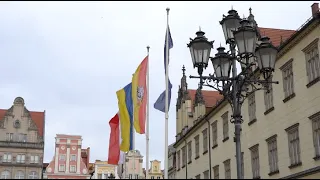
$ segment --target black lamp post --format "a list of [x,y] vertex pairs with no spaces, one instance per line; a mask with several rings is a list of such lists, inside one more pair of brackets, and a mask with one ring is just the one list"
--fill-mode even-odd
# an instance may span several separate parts
[[[230,10],[220,23],[222,27],[227,44],[229,44],[230,51],[226,52],[224,47],[217,48],[217,52],[214,57],[210,58],[210,54],[213,42],[209,42],[201,30],[196,33],[197,37],[188,44],[189,47],[194,68],[198,68],[198,72],[199,76],[190,76],[190,78],[200,78],[200,90],[203,86],[207,86],[219,91],[230,104],[233,112],[231,122],[235,124],[235,134],[234,141],[236,142],[237,178],[241,180],[241,145],[240,136],[242,120],[241,107],[246,97],[257,90],[264,89],[268,90],[268,84],[273,83],[279,83],[271,81],[271,75],[274,70],[277,50],[270,42],[268,37],[263,37],[259,39],[260,35],[257,31],[257,28],[254,23],[246,19],[240,19],[236,10]],[[214,74],[207,76],[202,75],[204,69],[207,67],[209,59],[211,59],[214,68]],[[252,71],[252,66],[254,66],[257,61],[259,71],[263,74],[264,80],[260,80],[255,74],[260,72]],[[242,70],[238,75],[237,73],[236,62],[238,61],[241,64]],[[232,69],[232,74],[230,78],[231,67]]]

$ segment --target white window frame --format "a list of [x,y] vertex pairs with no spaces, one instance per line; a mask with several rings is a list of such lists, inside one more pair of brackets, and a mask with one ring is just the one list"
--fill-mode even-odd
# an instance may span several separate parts
[[231,179],[231,162],[230,161],[232,160],[229,159],[223,162],[225,171],[225,179]]
[[229,138],[229,125],[228,112],[225,113],[221,116],[223,121],[223,138],[224,140],[228,138]]
[[38,175],[36,171],[31,171],[29,175],[29,179],[38,179]]
[[10,153],[4,153],[3,157],[2,158],[3,163],[4,162],[8,162],[8,163],[12,162],[12,154]]
[[299,128],[299,123],[298,123],[294,125],[286,129],[286,130],[288,137],[289,156],[290,162],[290,166],[296,166],[300,164],[301,164],[301,150],[300,145]]
[[212,144],[213,142],[212,147],[213,147],[217,145],[218,145],[218,139],[217,141],[218,137],[218,132],[217,125],[217,121],[215,121],[211,124],[212,132]]
[[74,165],[70,165],[70,171],[71,173],[75,173],[76,171],[76,166]]
[[65,172],[65,165],[64,164],[60,164],[58,168],[58,171],[61,172]]
[[283,65],[280,69],[282,71],[283,87],[284,95],[285,99],[294,94],[294,82],[293,65],[293,59],[291,59]]
[[188,144],[188,163],[192,162],[192,141],[189,141]]
[[24,179],[25,177],[25,175],[23,171],[17,171],[15,175],[15,179]]
[[202,131],[203,141],[203,153],[206,153],[208,150],[208,131],[207,133],[208,129],[206,128]]
[[319,38],[314,39],[309,45],[302,50],[303,51],[305,55],[306,65],[306,71],[307,73],[308,83],[314,82],[313,81],[320,77],[320,65],[319,52],[319,48],[318,44]]
[[274,135],[272,136],[265,141],[267,141],[268,149],[268,153],[269,165],[270,173],[274,173],[279,171],[278,162],[278,154],[277,139],[277,135]]
[[70,161],[76,161],[76,157],[78,157],[74,154],[72,154],[70,158]]
[[259,151],[259,145],[257,145],[259,144],[255,145],[248,149],[251,151],[251,161],[252,171],[252,175],[254,179],[259,178],[260,178],[260,168]]
[[195,158],[199,157],[200,149],[199,135],[198,135],[196,136],[195,136],[194,140],[195,138]]
[[1,179],[11,179],[11,175],[10,171],[6,170],[5,170],[1,172]]

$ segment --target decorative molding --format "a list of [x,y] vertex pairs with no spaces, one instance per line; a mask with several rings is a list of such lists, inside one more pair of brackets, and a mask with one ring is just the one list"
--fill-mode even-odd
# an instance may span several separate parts
[[308,117],[310,120],[313,120],[319,117],[320,119],[320,111],[318,111],[318,112]]
[[302,48],[302,52],[307,53],[311,51],[313,49],[317,47],[318,47],[319,38],[317,38],[310,43],[303,49]]
[[279,69],[282,71],[292,66],[292,63],[294,59],[292,58],[290,59],[282,65]]
[[299,123],[297,123],[285,129],[286,132],[290,132],[295,130],[298,129],[299,125]]
[[277,138],[277,134],[273,135],[265,140],[266,142],[270,142],[275,140]]

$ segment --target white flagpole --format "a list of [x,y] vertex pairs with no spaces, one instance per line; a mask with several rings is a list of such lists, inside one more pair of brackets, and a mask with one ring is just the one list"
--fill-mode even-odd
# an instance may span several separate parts
[[168,94],[169,94],[168,90],[169,72],[168,66],[169,60],[169,22],[169,12],[170,8],[166,8],[167,14],[167,22],[166,41],[166,54],[165,61],[166,59],[165,65],[166,63],[165,80],[166,85],[165,100],[165,155],[164,160],[165,164],[164,179],[168,179],[168,117],[169,119],[168,110]]
[[150,47],[148,45],[147,48],[148,61],[147,66],[147,100],[146,117],[146,179],[150,178],[149,177],[149,92],[150,94],[149,89],[149,61],[150,63],[149,55],[149,51]]

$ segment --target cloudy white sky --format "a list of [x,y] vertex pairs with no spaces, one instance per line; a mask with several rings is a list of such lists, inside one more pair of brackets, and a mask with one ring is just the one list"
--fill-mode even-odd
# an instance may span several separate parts
[[[175,105],[178,87],[182,73],[181,69],[182,65],[186,65],[187,75],[196,74],[192,67],[190,55],[186,45],[189,41],[189,37],[193,37],[200,26],[210,40],[215,40],[214,47],[219,46],[220,42],[225,46],[222,29],[219,22],[232,6],[236,9],[241,17],[249,15],[249,7],[251,7],[259,26],[263,27],[287,29],[296,29],[304,23],[311,15],[311,7],[312,1],[294,2],[245,2],[241,1],[207,2],[109,2],[0,2],[0,74],[0,108],[9,108],[12,104],[15,97],[20,96],[25,99],[26,106],[29,110],[40,111],[46,110],[45,156],[44,161],[49,162],[54,154],[54,138],[57,133],[83,135],[83,147],[91,147],[91,163],[98,159],[107,161],[109,135],[110,131],[108,122],[118,110],[116,92],[130,82],[132,74],[146,55],[146,45],[150,46],[150,160],[156,159],[164,161],[164,114],[154,109],[153,104],[164,89],[163,49],[166,25],[166,8],[171,7],[169,22],[174,45],[171,51],[170,70],[170,78],[173,85],[169,124],[169,145],[175,141]],[[136,147],[145,157],[145,136],[136,134]],[[188,80],[189,88],[196,88],[198,80]],[[211,67],[204,73],[211,73]],[[217,52],[213,50],[212,55]]]

